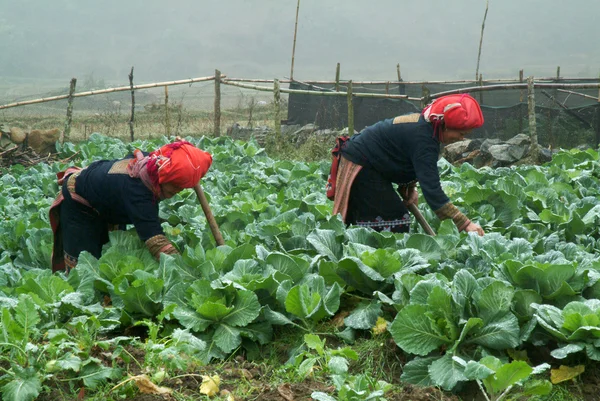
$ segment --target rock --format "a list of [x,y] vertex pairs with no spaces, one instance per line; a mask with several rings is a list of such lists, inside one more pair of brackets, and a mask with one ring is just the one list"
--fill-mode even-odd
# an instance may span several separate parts
[[25,140],[27,138],[27,134],[23,129],[16,127],[11,127],[10,130],[10,138],[13,143],[18,144],[22,144]]
[[524,134],[517,134],[517,135],[513,137],[506,141],[504,142],[513,145],[517,145],[521,146],[524,145],[528,146],[531,144],[531,140],[529,136]]
[[468,152],[469,145],[472,140],[465,140],[449,144],[444,147],[442,152],[442,156],[451,163],[452,163],[464,157],[463,155]]
[[50,153],[56,153],[56,146],[55,144],[59,139],[61,132],[59,129],[55,128],[56,129],[42,130],[32,130],[29,134],[27,139],[27,143],[34,151],[40,155],[44,156]]
[[481,145],[480,150],[484,153],[489,153],[489,147],[493,146],[494,145],[498,145],[502,143],[503,142],[499,139],[485,139]]
[[497,145],[493,145],[488,148],[488,153],[492,156],[495,161],[502,163],[512,163],[519,160],[513,156],[509,151],[511,145],[507,144],[499,144]]
[[544,163],[549,162],[552,160],[552,152],[548,149],[541,147],[539,149],[539,161]]
[[521,159],[527,155],[529,149],[529,145],[510,145],[508,149],[508,151],[511,157],[516,158],[514,159],[519,160]]

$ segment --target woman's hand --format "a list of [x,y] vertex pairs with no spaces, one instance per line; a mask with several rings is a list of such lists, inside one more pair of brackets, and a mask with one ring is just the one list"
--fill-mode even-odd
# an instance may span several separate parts
[[465,229],[466,232],[475,232],[480,236],[484,236],[485,232],[484,231],[478,224],[471,222],[470,222]]
[[418,193],[415,186],[410,186],[408,187],[401,187],[400,190],[400,195],[402,196],[405,206],[409,206],[409,205],[413,204],[418,207]]

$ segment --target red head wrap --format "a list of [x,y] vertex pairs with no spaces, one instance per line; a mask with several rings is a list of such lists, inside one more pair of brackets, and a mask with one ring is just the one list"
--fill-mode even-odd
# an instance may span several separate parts
[[423,109],[422,114],[425,120],[434,124],[434,135],[439,136],[439,131],[443,122],[447,129],[462,131],[466,131],[483,126],[484,120],[481,109],[478,103],[474,98],[467,94],[455,94],[441,97],[435,100]]
[[181,140],[163,146],[149,155],[148,172],[151,177],[158,177],[158,184],[171,183],[181,188],[193,188],[207,172],[212,163],[212,157],[209,153],[197,148],[189,142]]

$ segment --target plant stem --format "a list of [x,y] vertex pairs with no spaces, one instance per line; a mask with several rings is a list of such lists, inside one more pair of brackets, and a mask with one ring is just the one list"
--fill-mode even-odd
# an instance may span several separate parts
[[482,384],[481,380],[477,379],[476,381],[479,387],[487,401],[491,401],[486,392]]
[[27,357],[27,353],[22,349],[18,346],[14,344],[10,343],[0,343],[0,346],[2,346],[4,345],[13,347],[20,351],[25,357]]

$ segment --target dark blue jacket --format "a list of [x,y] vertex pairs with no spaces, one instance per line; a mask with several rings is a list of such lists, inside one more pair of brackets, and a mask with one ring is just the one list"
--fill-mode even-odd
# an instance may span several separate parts
[[440,208],[450,201],[441,187],[437,162],[439,158],[440,142],[434,137],[432,125],[424,120],[422,115],[418,122],[410,122],[394,123],[394,119],[386,119],[366,128],[360,133],[351,137],[342,151],[343,156],[354,163],[372,168],[392,183],[403,184],[418,180],[422,192],[428,204],[434,211]]
[[101,160],[91,164],[80,173],[76,180],[76,192],[88,201],[99,214],[102,219],[111,224],[133,224],[141,240],[145,241],[155,235],[164,234],[159,217],[158,201],[150,189],[145,186],[141,179],[130,177],[125,168],[128,160]]

